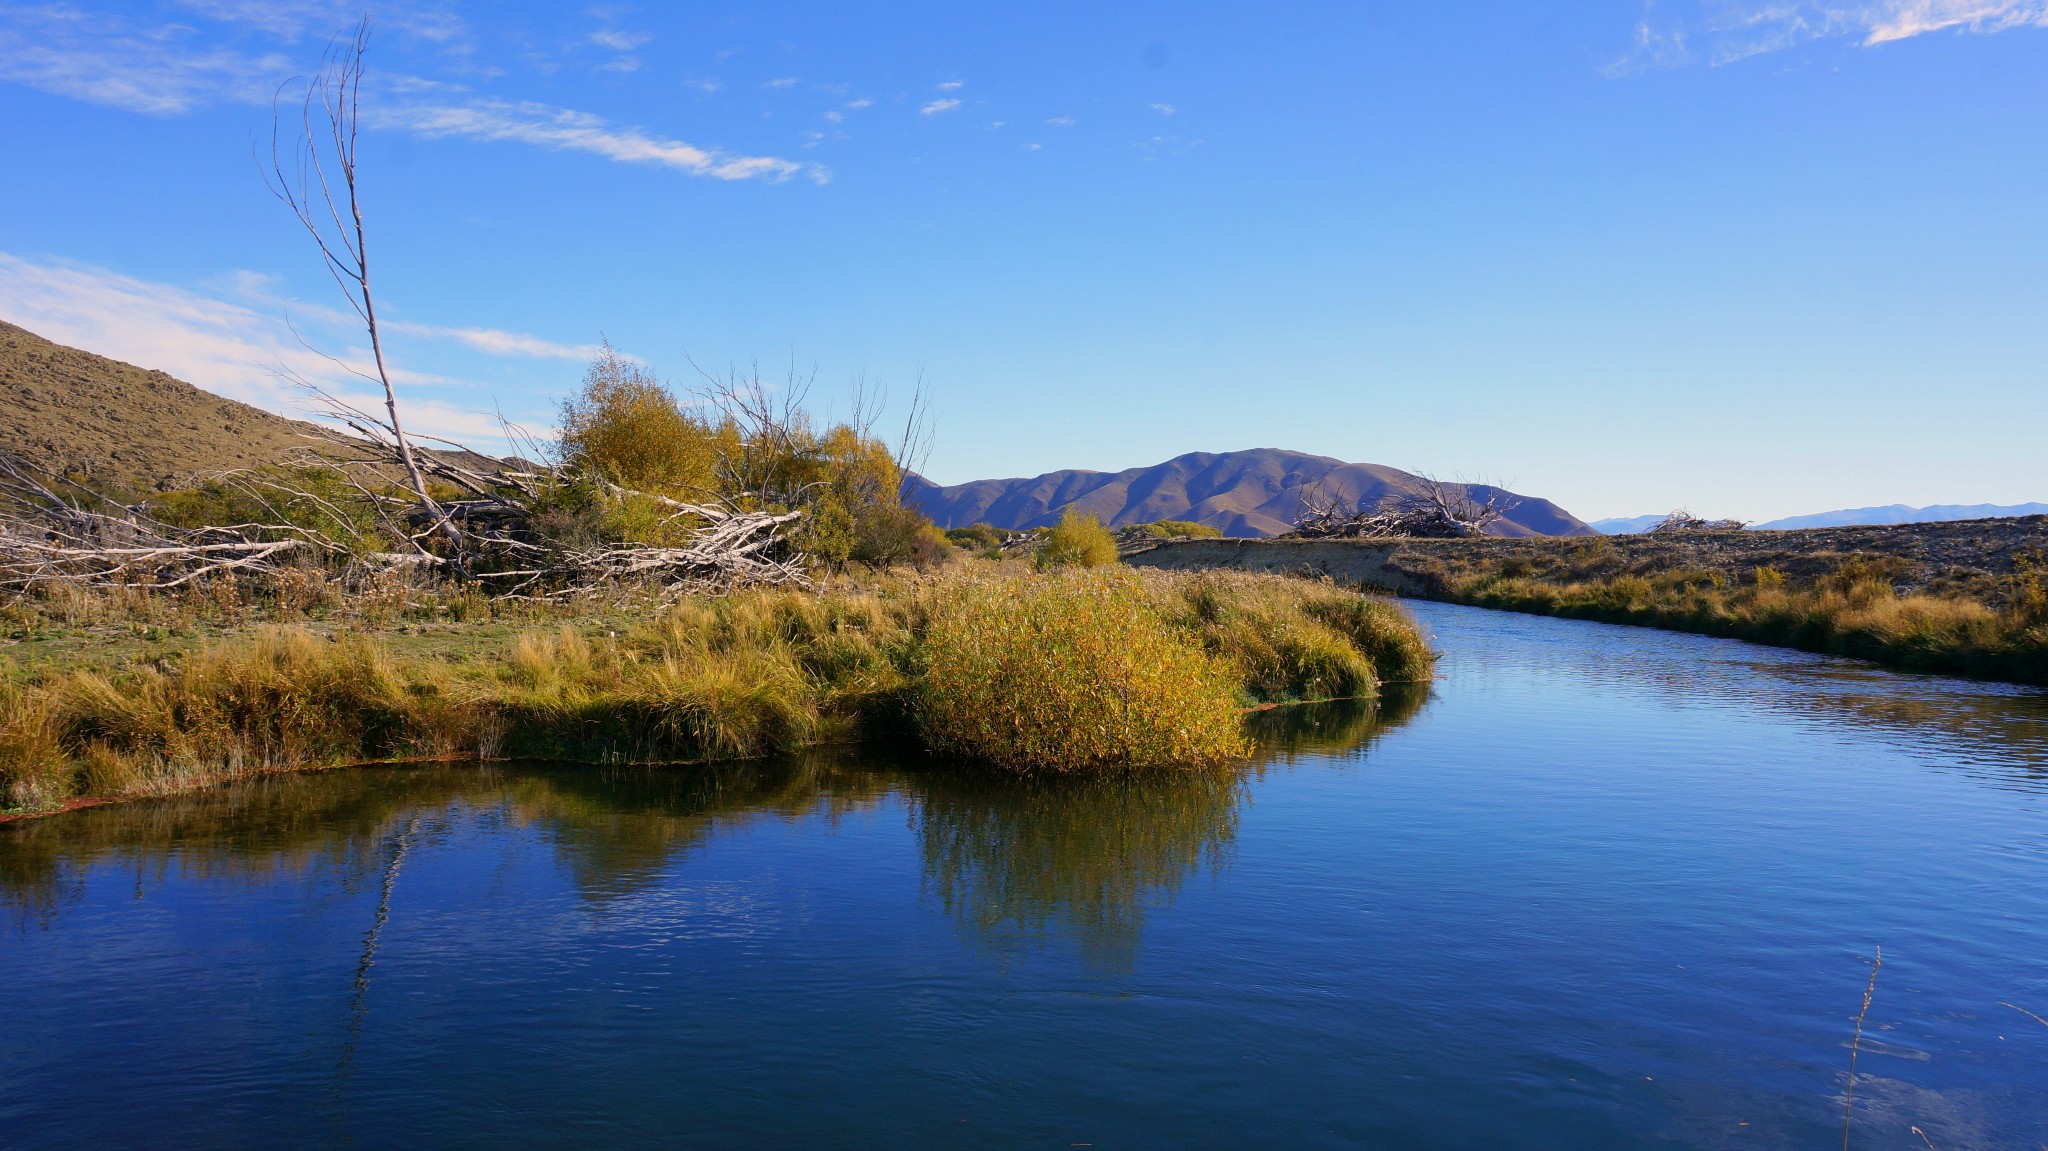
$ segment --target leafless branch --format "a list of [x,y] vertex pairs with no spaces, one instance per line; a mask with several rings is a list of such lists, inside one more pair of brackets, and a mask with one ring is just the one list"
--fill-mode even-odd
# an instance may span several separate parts
[[270,160],[265,185],[290,210],[317,247],[327,271],[365,327],[387,414],[377,418],[351,409],[357,420],[343,420],[362,435],[375,425],[377,442],[387,443],[413,491],[452,550],[449,562],[458,575],[466,570],[466,542],[456,520],[437,505],[404,427],[382,340],[371,276],[358,172],[359,105],[370,27],[366,17],[350,37],[331,42],[314,77],[303,86],[296,135],[283,140],[281,103],[288,84],[280,87],[274,98]]

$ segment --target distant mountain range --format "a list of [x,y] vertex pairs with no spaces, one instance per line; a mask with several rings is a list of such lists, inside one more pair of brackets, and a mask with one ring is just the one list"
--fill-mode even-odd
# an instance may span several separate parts
[[[1914,523],[1947,522],[1973,519],[2017,517],[2048,514],[2048,502],[2014,505],[1934,505],[1915,507],[1900,504],[1833,511],[1784,518],[1754,525],[1752,530],[1775,530]],[[1593,520],[1591,526],[1602,534],[1626,534],[1645,531],[1666,517],[1660,515]]]
[[[57,344],[0,320],[0,448],[46,470],[87,478],[109,490],[140,495],[182,487],[200,475],[282,462],[320,441],[320,429],[205,392],[170,376]],[[1330,495],[1364,504],[1419,490],[1420,478],[1396,469],[1282,450],[1262,449],[1223,453],[1191,453],[1152,467],[1109,473],[1069,470],[1023,479],[993,480],[943,487],[913,475],[905,484],[905,499],[945,527],[983,522],[1014,530],[1053,524],[1069,506],[1094,514],[1113,527],[1172,518],[1200,522],[1231,536],[1264,537],[1290,531],[1304,486],[1319,482]],[[1596,535],[1593,528],[1544,499],[1515,495],[1516,505],[1496,526],[1497,535]],[[1483,498],[1498,488],[1466,484]],[[470,466],[488,467],[497,462],[475,456]]]
[[[1278,449],[1256,449],[1221,453],[1189,453],[1157,465],[1113,473],[1079,470],[1057,471],[1030,478],[987,480],[942,487],[914,475],[905,485],[904,499],[944,527],[964,527],[980,522],[1013,531],[1051,525],[1069,508],[1092,514],[1111,527],[1173,519],[1199,522],[1234,537],[1269,537],[1290,531],[1305,487],[1319,483],[1326,493],[1363,504],[1420,490],[1420,477],[1397,469]],[[1507,492],[1517,503],[1496,525],[1496,534],[1510,536],[1594,535],[1596,530],[1547,500]],[[1463,485],[1480,495],[1503,490],[1484,485]]]
[[1937,522],[1990,518],[2001,518],[2048,514],[2048,503],[2030,503],[2017,505],[1931,505],[1918,508],[1895,504],[1887,506],[1840,510],[1785,518],[1754,525],[1761,530],[1780,530],[1842,526]]

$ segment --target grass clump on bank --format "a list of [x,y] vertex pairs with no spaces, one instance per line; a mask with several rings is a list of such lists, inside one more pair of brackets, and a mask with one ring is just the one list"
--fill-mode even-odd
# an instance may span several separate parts
[[1373,695],[1380,681],[1426,678],[1430,656],[1412,625],[1389,604],[1321,585],[1274,577],[1077,572],[1031,576],[1012,566],[928,577],[888,577],[862,588],[843,581],[824,593],[761,589],[597,616],[522,619],[442,612],[424,603],[374,629],[360,619],[266,623],[257,618],[181,648],[135,647],[114,627],[104,639],[125,658],[95,659],[85,642],[33,667],[0,663],[0,807],[44,809],[78,798],[162,794],[257,772],[439,756],[521,756],[596,763],[712,761],[756,757],[823,743],[895,736],[1018,772],[1211,762],[1244,754],[1240,709],[1253,703]]
[[1095,577],[1072,575],[1036,581],[972,584],[937,608],[930,621],[916,707],[918,723],[933,749],[1015,770],[1047,769],[1061,771],[1174,763],[1205,763],[1240,757],[1246,753],[1230,666],[1208,653],[1193,636],[1168,624],[1135,576]]
[[1900,593],[1882,565],[1852,558],[1831,573],[1797,586],[1778,570],[1762,566],[1740,580],[1712,571],[1674,571],[1571,580],[1496,571],[1451,580],[1446,598],[1479,606],[1695,632],[1870,660],[1910,671],[1960,674],[2023,683],[2048,683],[2048,570],[2022,563],[1997,607],[1965,596]]

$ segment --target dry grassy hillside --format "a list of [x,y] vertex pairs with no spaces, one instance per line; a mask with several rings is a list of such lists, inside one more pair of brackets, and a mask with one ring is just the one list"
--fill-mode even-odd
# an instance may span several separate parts
[[204,391],[174,377],[60,345],[0,320],[0,447],[44,468],[88,480],[96,486],[141,494],[183,486],[195,475],[275,463],[293,449],[306,447],[318,429]]

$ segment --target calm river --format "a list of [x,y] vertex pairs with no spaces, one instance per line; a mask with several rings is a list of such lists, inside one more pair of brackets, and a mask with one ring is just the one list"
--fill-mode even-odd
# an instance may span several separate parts
[[1856,1016],[1882,947],[1853,1082],[1855,1148],[2029,1148],[2048,1144],[2048,1021],[2048,955],[2048,697],[1695,637],[1424,604],[1415,607],[1446,654],[1434,695],[1369,711],[1270,713],[1265,761],[1229,775],[1032,785],[836,755],[734,768],[607,772],[523,767],[376,769],[264,781],[213,793],[0,826],[0,1147],[947,1147],[1838,1148]]

